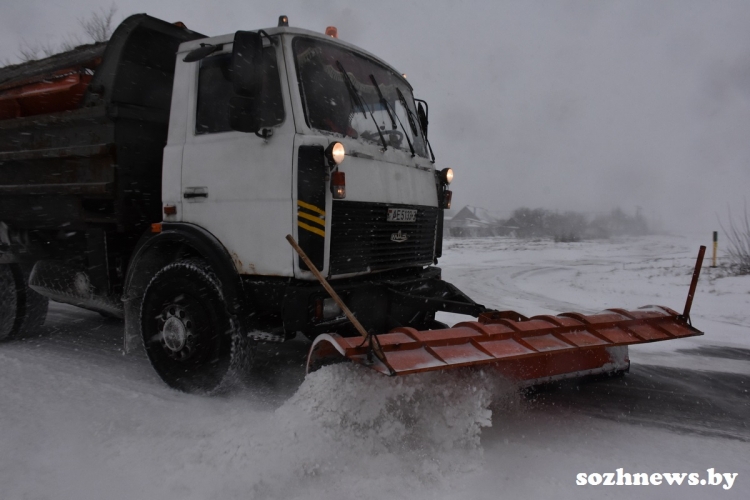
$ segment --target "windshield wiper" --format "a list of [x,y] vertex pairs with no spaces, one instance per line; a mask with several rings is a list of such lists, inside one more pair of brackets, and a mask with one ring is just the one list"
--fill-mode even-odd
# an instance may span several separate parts
[[406,130],[397,114],[394,109],[392,114],[390,104],[385,98],[373,74],[370,74],[369,77],[375,87],[380,98],[382,104],[385,108],[391,120],[392,124],[393,130],[396,130],[396,123],[394,119],[394,115],[397,120],[403,131],[406,140],[409,146],[411,153],[412,157],[415,157],[415,150],[410,139]]
[[387,150],[387,144],[375,118],[371,110],[358,91],[349,77],[342,64],[337,59],[336,63],[338,68],[341,72],[345,81],[345,85],[350,94],[350,96],[353,100],[358,101],[364,115],[364,109],[367,109],[376,127],[376,129],[383,145],[384,150]]
[[381,103],[385,108],[390,118],[393,130],[397,129],[396,122],[393,115],[390,110],[388,103],[379,87],[374,75],[370,74],[369,77],[375,88],[378,94]]
[[398,87],[395,87],[400,101],[407,112],[407,116],[409,121],[410,126],[415,136],[418,134],[417,128],[411,111],[408,106],[407,102],[404,95]]
[[[411,129],[413,130],[415,136],[418,135],[416,123],[416,119],[407,104],[406,98],[397,86],[396,89],[399,99],[403,106],[406,110]],[[423,139],[425,140],[431,156],[431,161],[434,165],[435,161],[435,156],[432,150],[429,140],[425,134]]]

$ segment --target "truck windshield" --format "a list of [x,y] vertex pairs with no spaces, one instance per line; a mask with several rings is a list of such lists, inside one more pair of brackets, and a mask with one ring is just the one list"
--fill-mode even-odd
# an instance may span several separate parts
[[[379,128],[387,146],[410,152],[409,141],[413,146],[416,154],[427,158],[425,142],[418,124],[411,90],[401,77],[377,62],[332,43],[299,36],[294,40],[293,47],[300,89],[308,125],[322,132],[355,138],[382,145]],[[357,93],[347,88],[347,80],[342,73],[342,67]],[[372,80],[378,84],[379,93]]]

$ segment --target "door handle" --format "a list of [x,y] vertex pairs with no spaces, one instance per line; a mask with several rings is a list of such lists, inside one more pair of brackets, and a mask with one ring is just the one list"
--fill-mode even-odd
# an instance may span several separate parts
[[207,187],[186,187],[183,195],[184,199],[208,198],[208,191]]

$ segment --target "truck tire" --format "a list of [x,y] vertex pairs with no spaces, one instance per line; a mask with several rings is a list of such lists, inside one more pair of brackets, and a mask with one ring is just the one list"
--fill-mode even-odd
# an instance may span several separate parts
[[147,286],[142,299],[140,315],[141,334],[146,352],[153,367],[165,383],[178,390],[194,393],[214,393],[230,385],[245,371],[251,355],[251,347],[246,336],[241,332],[237,321],[227,310],[219,280],[205,262],[194,260],[181,260],[168,265],[157,272]]
[[40,295],[28,287],[28,275],[16,264],[0,265],[0,340],[7,339],[31,333],[43,325],[46,319],[48,308],[48,299]]

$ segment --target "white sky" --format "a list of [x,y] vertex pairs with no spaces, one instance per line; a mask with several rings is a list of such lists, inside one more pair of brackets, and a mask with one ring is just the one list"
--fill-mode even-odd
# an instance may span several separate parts
[[[750,183],[750,1],[631,0],[623,1],[568,0],[548,1],[344,1],[338,0],[258,1],[132,0],[118,3],[117,21],[132,13],[144,12],[169,21],[183,21],[189,28],[210,35],[274,26],[279,14],[289,15],[291,25],[321,31],[328,25],[337,25],[340,37],[381,56],[409,77],[417,96],[430,102],[430,137],[440,168],[449,166],[455,169],[454,205],[470,204],[504,212],[523,206],[591,212],[605,211],[618,206],[631,213],[639,206],[666,229],[704,231],[718,230],[717,215],[725,219],[728,205],[740,211]],[[15,60],[20,40],[57,42],[78,28],[77,19],[112,2],[93,0],[0,0],[0,60]]]

